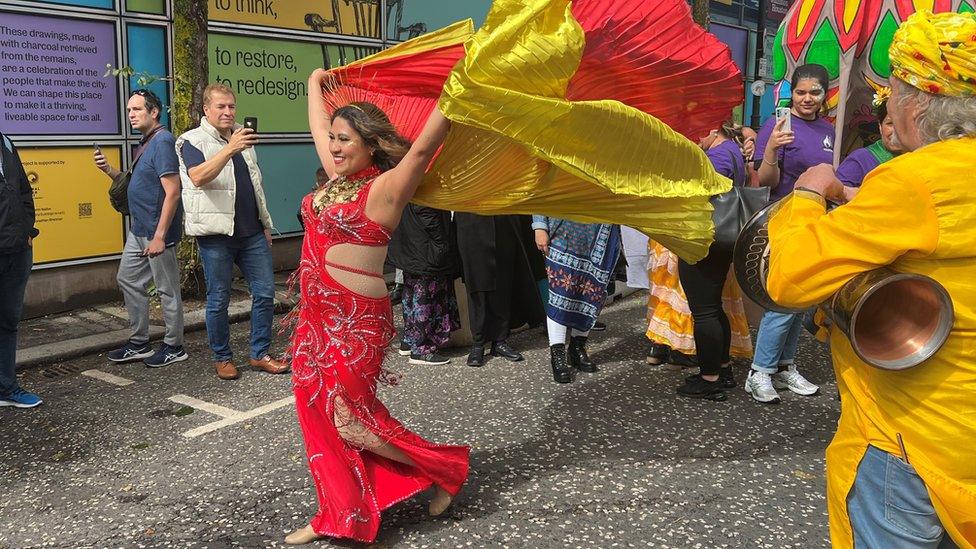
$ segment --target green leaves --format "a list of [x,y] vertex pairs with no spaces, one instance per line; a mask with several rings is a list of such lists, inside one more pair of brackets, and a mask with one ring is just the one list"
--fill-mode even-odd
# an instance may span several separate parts
[[103,76],[106,77],[127,78],[131,78],[135,76],[137,85],[144,88],[157,81],[168,81],[173,78],[153,74],[146,71],[137,72],[130,66],[124,66],[116,68],[110,64],[106,64],[106,71]]

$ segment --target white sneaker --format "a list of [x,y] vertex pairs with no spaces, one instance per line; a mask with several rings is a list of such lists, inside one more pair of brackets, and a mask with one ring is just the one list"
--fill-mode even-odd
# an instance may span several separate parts
[[756,401],[764,403],[780,403],[780,398],[773,386],[770,374],[754,370],[750,370],[745,383],[745,389]]
[[772,385],[777,389],[787,389],[796,394],[804,396],[810,396],[815,394],[819,391],[819,387],[806,379],[798,372],[795,364],[790,364],[787,370],[772,375]]

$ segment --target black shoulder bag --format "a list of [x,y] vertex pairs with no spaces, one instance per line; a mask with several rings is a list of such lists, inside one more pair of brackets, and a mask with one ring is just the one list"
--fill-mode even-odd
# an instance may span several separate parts
[[121,172],[113,178],[108,192],[112,207],[120,213],[124,215],[129,215],[128,203],[127,200],[128,188],[132,173],[139,159],[149,143],[156,133],[161,130],[164,126],[156,126],[158,127],[146,136],[145,140],[135,153],[132,164],[127,171]]
[[752,216],[769,202],[770,189],[766,187],[745,187],[746,176],[740,172],[738,164],[733,155],[732,159],[733,173],[733,186],[731,190],[725,193],[713,196],[710,200],[713,206],[713,223],[715,227],[714,246],[731,252],[735,245],[736,240],[743,226]]

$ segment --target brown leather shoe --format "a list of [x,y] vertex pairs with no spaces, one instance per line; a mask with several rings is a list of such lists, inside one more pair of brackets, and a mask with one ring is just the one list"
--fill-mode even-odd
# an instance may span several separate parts
[[215,366],[216,372],[218,377],[223,380],[234,380],[239,378],[240,374],[237,368],[232,361],[216,361]]
[[259,360],[253,359],[249,359],[249,364],[252,368],[260,370],[270,374],[282,374],[290,372],[290,366],[283,362],[274,359],[267,354],[265,357]]

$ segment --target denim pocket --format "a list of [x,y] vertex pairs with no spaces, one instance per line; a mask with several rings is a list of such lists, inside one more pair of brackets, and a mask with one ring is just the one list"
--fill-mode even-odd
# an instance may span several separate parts
[[938,541],[944,533],[940,520],[936,514],[924,482],[911,465],[902,461],[892,454],[886,454],[885,486],[885,517],[889,523],[909,534],[927,541]]

